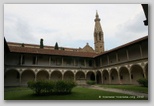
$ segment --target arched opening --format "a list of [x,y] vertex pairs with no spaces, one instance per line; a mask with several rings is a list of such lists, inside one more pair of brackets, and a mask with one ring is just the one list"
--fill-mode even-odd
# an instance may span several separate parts
[[90,71],[87,73],[87,80],[90,80],[95,81],[95,76],[94,72]]
[[58,80],[62,80],[62,73],[59,71],[54,71],[51,73],[51,77],[50,80],[57,81]]
[[146,64],[145,69],[146,78],[148,79],[148,64]]
[[80,80],[85,79],[85,73],[81,71],[78,71],[76,74],[76,80]]
[[66,71],[64,74],[64,80],[74,80],[74,73],[71,71]]
[[48,80],[49,79],[49,75],[47,71],[43,70],[42,70],[38,72],[37,75],[37,80]]
[[128,69],[125,67],[121,67],[119,71],[120,79],[120,84],[130,84],[130,77]]
[[77,84],[82,85],[86,84],[85,75],[86,74],[82,71],[78,71],[76,74],[76,80]]
[[142,68],[138,65],[133,65],[131,68],[131,76],[132,84],[138,85],[138,84],[137,80],[141,78],[144,78],[144,76]]
[[20,84],[20,75],[18,71],[16,70],[10,70],[6,72],[4,76],[4,86],[19,86]]
[[100,71],[97,71],[96,74],[96,78],[97,84],[102,84],[102,77],[100,76],[102,76]]
[[27,82],[30,81],[35,80],[35,75],[33,71],[31,70],[26,70],[22,73],[21,78],[21,84],[23,85],[27,85]]
[[116,69],[111,69],[111,75],[110,73],[111,80],[111,84],[119,84],[118,73]]
[[103,73],[103,84],[109,84],[109,74],[107,70],[104,70]]

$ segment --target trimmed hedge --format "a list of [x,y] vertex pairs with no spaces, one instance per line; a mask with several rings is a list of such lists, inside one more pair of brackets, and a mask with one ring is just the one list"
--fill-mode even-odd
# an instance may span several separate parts
[[59,94],[67,94],[71,93],[72,89],[76,86],[76,83],[72,81],[50,81],[41,80],[37,81],[29,81],[28,83],[28,87],[33,90],[35,94],[40,95],[44,95]]
[[140,85],[144,87],[148,87],[148,79],[143,78],[138,80],[137,80]]
[[92,85],[96,84],[96,82],[91,80],[88,80],[87,83],[88,85]]

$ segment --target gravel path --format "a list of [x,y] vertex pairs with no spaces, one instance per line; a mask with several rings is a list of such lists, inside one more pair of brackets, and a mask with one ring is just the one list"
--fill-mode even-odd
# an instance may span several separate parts
[[91,85],[93,86],[88,86],[88,88],[100,90],[112,92],[120,93],[132,95],[137,96],[143,96],[148,98],[148,94],[144,93],[142,93],[131,91],[123,90],[111,88],[108,88],[100,87],[96,85]]

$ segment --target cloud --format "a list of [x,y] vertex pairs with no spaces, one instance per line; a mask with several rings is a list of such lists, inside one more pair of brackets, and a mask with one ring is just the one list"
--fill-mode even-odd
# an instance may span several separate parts
[[135,17],[129,19],[125,22],[123,23],[119,23],[121,24],[117,25],[116,30],[112,38],[108,38],[106,39],[107,43],[107,47],[110,49],[124,44],[140,38],[148,35],[148,28],[146,25],[145,27],[143,21],[145,20],[143,14],[145,13],[141,12],[136,15],[135,16]]
[[19,17],[11,15],[6,16],[8,15],[6,15],[5,19],[4,28],[5,26],[4,30],[4,34],[8,41],[13,41],[13,40],[17,42],[24,42],[22,43],[29,41],[31,41],[32,44],[35,40],[35,36],[33,36],[32,32],[33,32],[31,28],[29,23],[28,22],[24,20],[19,18]]
[[[7,41],[20,42],[28,43],[39,44],[40,38],[44,38],[44,45],[55,45],[55,42],[58,42],[62,46],[73,47],[77,48],[82,47],[89,41],[89,45],[93,46],[94,39],[93,35],[94,31],[94,22],[96,11],[97,9],[99,14],[101,21],[102,28],[104,32],[105,45],[108,49],[112,48],[129,41],[137,34],[141,37],[142,34],[140,25],[144,19],[135,20],[136,14],[137,13],[141,12],[141,4],[4,4],[4,35]],[[139,24],[137,23],[141,21],[141,23]],[[142,31],[144,30],[143,26]]]

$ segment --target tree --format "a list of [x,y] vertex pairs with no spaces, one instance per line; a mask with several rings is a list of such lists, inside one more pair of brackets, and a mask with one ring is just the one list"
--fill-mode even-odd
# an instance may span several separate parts
[[40,48],[44,48],[43,41],[43,39],[40,39]]
[[58,50],[59,50],[58,43],[56,41],[55,48],[53,49]]

